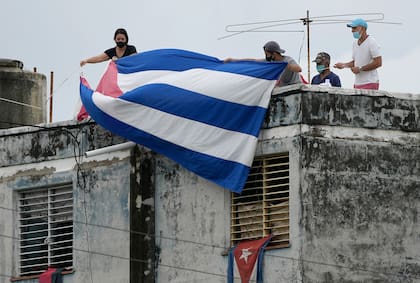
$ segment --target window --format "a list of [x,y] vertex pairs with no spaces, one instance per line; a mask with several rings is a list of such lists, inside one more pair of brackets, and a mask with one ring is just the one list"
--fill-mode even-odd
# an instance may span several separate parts
[[288,153],[284,153],[275,155],[265,156],[255,158],[242,194],[232,193],[231,216],[231,246],[235,245],[243,240],[259,239],[272,233],[273,237],[268,246],[270,248],[280,248],[289,246],[289,158]]
[[38,275],[45,271],[49,266],[54,267],[72,267],[73,257],[73,189],[72,184],[64,184],[62,185],[26,190],[19,193],[19,235],[20,245],[19,256],[20,276]]

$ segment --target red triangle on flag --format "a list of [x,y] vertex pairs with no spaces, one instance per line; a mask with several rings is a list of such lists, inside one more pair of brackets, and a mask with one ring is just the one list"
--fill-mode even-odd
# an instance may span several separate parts
[[233,252],[234,256],[240,275],[242,283],[248,283],[249,281],[261,248],[271,237],[271,234],[265,237],[257,240],[253,240],[243,241],[238,244]]
[[[117,86],[118,75],[118,71],[117,66],[115,62],[111,61],[108,66],[108,67],[100,81],[96,89],[96,91],[112,97],[119,97],[123,93],[121,89]],[[77,115],[77,120],[80,121],[87,118],[89,115],[86,110],[84,106],[82,106]],[[85,78],[81,78],[81,83],[90,88],[89,84]]]

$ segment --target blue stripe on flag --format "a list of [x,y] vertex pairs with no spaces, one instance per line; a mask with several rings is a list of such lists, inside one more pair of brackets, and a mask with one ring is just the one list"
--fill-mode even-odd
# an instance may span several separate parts
[[243,185],[246,181],[250,168],[242,164],[231,161],[225,160],[190,150],[172,143],[166,141],[157,137],[126,124],[116,119],[99,109],[92,100],[93,91],[80,83],[80,93],[83,104],[86,108],[93,119],[99,124],[112,132],[137,143],[145,146],[172,159],[187,169],[223,187],[235,192],[240,193],[242,189]]
[[276,80],[287,64],[283,62],[268,62],[244,61],[225,63],[219,59],[202,54],[184,50],[174,49],[158,49],[144,52],[122,58],[116,61],[118,72],[123,74],[127,74],[144,71],[156,70],[183,71],[197,68],[213,70],[249,76],[269,80]]
[[257,137],[261,127],[261,122],[265,115],[266,108],[255,106],[250,106],[224,101],[172,86],[164,84],[149,84],[127,92],[118,98],[136,103],[189,119],[201,122],[221,128],[252,135]]
[[[116,61],[119,74],[134,74],[126,77],[131,90],[116,99],[107,100],[100,110],[92,99],[93,91],[81,84],[80,91],[82,101],[90,116],[99,124],[110,131],[167,156],[198,175],[235,192],[240,193],[246,181],[257,141],[258,134],[266,111],[272,86],[287,64],[247,61],[224,63],[217,58],[184,50],[172,49],[164,49],[150,51],[122,58]],[[153,70],[176,71],[169,77],[163,77],[161,82],[157,79],[147,83],[147,79]],[[174,133],[164,128],[156,128],[156,125],[164,125],[166,119],[173,119],[165,125],[181,124],[180,130]],[[197,130],[205,131],[205,135],[213,138],[196,140]],[[191,69],[212,70],[209,72],[182,72]],[[221,72],[230,76],[220,76]],[[136,113],[137,106],[142,110]],[[178,76],[177,72],[181,72],[182,76]],[[108,95],[105,88],[103,94]],[[229,95],[230,101],[225,101]],[[127,106],[131,112],[126,112]],[[145,118],[142,113],[148,113]],[[142,76],[143,71],[148,72]],[[191,137],[186,140],[184,136]],[[158,117],[157,120],[149,120]]]

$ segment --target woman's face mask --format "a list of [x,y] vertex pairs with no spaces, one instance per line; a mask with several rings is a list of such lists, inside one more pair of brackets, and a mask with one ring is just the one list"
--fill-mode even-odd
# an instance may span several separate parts
[[126,42],[123,42],[120,41],[116,42],[116,45],[121,48],[125,46],[126,44]]

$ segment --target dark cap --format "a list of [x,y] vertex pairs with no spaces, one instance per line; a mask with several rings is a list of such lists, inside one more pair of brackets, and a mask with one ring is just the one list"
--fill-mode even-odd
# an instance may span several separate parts
[[313,61],[314,62],[318,63],[317,64],[329,62],[328,63],[330,62],[330,55],[328,53],[324,52],[319,52],[321,53],[318,53],[316,57]]
[[272,52],[276,52],[280,54],[285,53],[285,50],[281,49],[278,43],[274,41],[270,41],[266,43],[263,48],[264,48],[265,51]]

